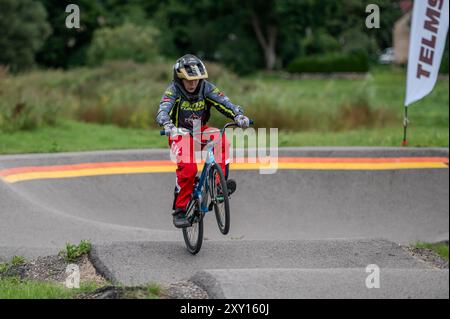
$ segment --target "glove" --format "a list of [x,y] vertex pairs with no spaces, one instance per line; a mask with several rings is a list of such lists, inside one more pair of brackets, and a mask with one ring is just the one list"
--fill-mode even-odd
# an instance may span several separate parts
[[250,122],[249,118],[241,114],[238,114],[234,119],[235,123],[241,128],[245,128],[249,127],[250,123]]
[[168,121],[163,124],[164,128],[164,129],[166,136],[171,136],[176,134],[176,128],[174,124],[170,121]]

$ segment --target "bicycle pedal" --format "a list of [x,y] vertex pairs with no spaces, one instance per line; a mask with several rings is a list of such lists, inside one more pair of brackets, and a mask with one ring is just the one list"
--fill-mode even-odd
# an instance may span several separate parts
[[215,203],[211,201],[209,205],[208,206],[208,211],[212,211],[214,204]]

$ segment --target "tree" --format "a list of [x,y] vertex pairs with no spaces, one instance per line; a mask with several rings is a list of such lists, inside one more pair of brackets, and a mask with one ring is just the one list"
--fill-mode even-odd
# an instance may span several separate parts
[[[52,37],[47,40],[44,46],[37,55],[37,60],[40,64],[51,67],[60,67],[65,68],[73,66],[83,65],[87,63],[87,51],[92,39],[94,33],[98,28],[119,26],[125,23],[131,23],[137,25],[145,25],[149,23],[149,18],[153,17],[161,4],[168,0],[135,0],[131,1],[115,0],[98,0],[94,1],[90,0],[37,0],[44,5],[49,13],[49,21],[54,31]],[[80,9],[80,15],[81,29],[67,29],[65,25],[65,21],[67,14],[64,8],[71,3],[77,4]]]
[[[222,1],[208,0],[197,1],[189,0],[169,0],[168,2],[160,6],[156,15],[157,25],[162,29],[160,43],[163,54],[174,57],[190,52],[205,58],[225,63],[239,73],[244,74],[263,67],[270,70],[276,67],[280,47],[291,44],[288,38],[293,34],[288,29],[298,31],[298,25],[307,25],[305,6],[310,5],[311,0],[285,0],[281,1],[269,0],[249,0],[245,1],[233,0]],[[289,49],[291,57],[295,57],[298,52],[295,47]],[[287,20],[294,23],[286,23]],[[285,42],[279,40],[288,39]]]
[[101,2],[86,0],[77,0],[75,3],[80,7],[80,28],[67,29],[65,22],[68,13],[65,12],[67,5],[75,2],[71,0],[38,0],[47,8],[49,22],[53,30],[52,36],[48,38],[41,50],[38,53],[36,59],[38,63],[50,67],[59,67],[66,68],[70,66],[83,65],[86,61],[86,52],[95,30],[105,24],[106,12]]
[[249,37],[249,47],[253,41],[258,44],[261,50],[266,70],[273,70],[276,66],[280,49],[285,44],[279,40],[292,40],[292,35],[296,33],[301,35],[305,30],[310,20],[307,8],[311,6],[312,0],[285,0],[281,1],[271,0],[251,0],[243,2],[236,0],[232,1],[234,10],[240,18],[236,20],[236,24],[234,28],[241,26],[241,30]]
[[254,33],[263,51],[265,62],[265,66],[267,70],[271,70],[274,68],[276,60],[276,48],[277,34],[279,30],[279,25],[278,18],[274,11],[274,0],[253,0],[255,1],[245,2],[249,8],[249,14]]
[[[332,39],[339,40],[346,31],[353,30],[363,33],[370,38],[367,42],[375,41],[380,49],[391,45],[392,27],[394,22],[401,14],[396,1],[388,0],[374,0],[370,3],[379,4],[381,11],[381,28],[369,30],[365,28],[367,1],[361,0],[245,0],[135,0],[131,1],[115,0],[37,0],[45,5],[49,14],[49,20],[54,32],[52,37],[48,39],[37,57],[37,61],[47,66],[62,67],[85,64],[87,51],[95,31],[100,27],[115,27],[128,22],[138,26],[155,26],[161,31],[157,44],[161,53],[171,58],[176,58],[188,52],[195,54],[202,58],[225,63],[239,73],[246,73],[263,68],[270,70],[287,64],[296,57],[317,47],[317,52],[334,50],[335,43]],[[78,29],[65,29],[65,17],[65,6],[73,1],[80,6],[82,27]],[[308,50],[303,50],[304,38],[312,35],[312,39],[307,39]]]
[[154,61],[158,55],[157,48],[155,44],[155,38],[159,31],[149,26],[137,26],[130,23],[126,23],[120,26],[111,28],[107,27],[96,30],[91,44],[87,52],[88,63],[91,65],[96,65],[108,60],[132,60],[136,62],[145,62]]
[[8,65],[12,71],[16,71],[23,70],[32,66],[35,62],[34,57],[36,52],[40,49],[50,32],[50,27],[46,21],[47,14],[44,7],[40,3],[30,0],[0,0],[0,30],[2,30],[2,35],[0,38],[0,64]]

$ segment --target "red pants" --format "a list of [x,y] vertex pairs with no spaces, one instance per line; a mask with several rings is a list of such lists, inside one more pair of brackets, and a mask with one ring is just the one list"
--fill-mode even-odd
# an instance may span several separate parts
[[[177,162],[176,179],[176,198],[174,204],[174,209],[180,208],[185,209],[190,199],[193,190],[195,178],[197,171],[197,163],[195,159],[195,151],[198,151],[204,147],[198,143],[194,143],[194,139],[190,134],[182,136],[178,136],[174,138],[169,137],[169,144],[172,153],[176,158]],[[224,132],[222,139],[214,148],[214,154],[216,162],[220,164],[224,175],[226,174],[226,164],[228,164],[229,152],[229,145]],[[203,133],[201,136],[202,143],[211,138],[214,140],[220,137],[220,133],[207,133],[208,126],[204,125],[201,129]],[[194,144],[196,145],[194,150]]]

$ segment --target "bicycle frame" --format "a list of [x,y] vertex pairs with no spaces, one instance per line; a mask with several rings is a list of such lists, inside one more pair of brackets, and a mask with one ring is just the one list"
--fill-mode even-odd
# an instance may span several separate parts
[[[209,211],[206,205],[206,201],[202,198],[203,187],[207,188],[206,189],[205,195],[208,196],[209,186],[210,188],[207,177],[209,171],[212,165],[216,164],[213,150],[215,145],[219,143],[222,138],[226,128],[230,126],[236,126],[236,123],[228,123],[220,130],[218,130],[219,134],[219,138],[215,142],[212,138],[206,142],[199,141],[201,144],[206,146],[207,155],[206,158],[199,181],[194,190],[193,195],[187,206],[188,218],[190,218],[192,214],[188,213],[192,210],[192,206],[197,200],[200,204],[199,211],[204,214],[205,214]],[[164,130],[160,131],[160,135],[165,135],[165,131]],[[254,124],[252,120],[250,120],[250,124]]]
[[199,200],[200,204],[200,211],[205,214],[208,212],[208,208],[206,205],[206,201],[203,200],[202,195],[203,187],[207,188],[206,189],[205,195],[208,196],[209,186],[207,176],[211,166],[216,163],[213,150],[213,146],[207,144],[207,156],[202,171],[199,181],[194,190],[193,195],[191,201]]

